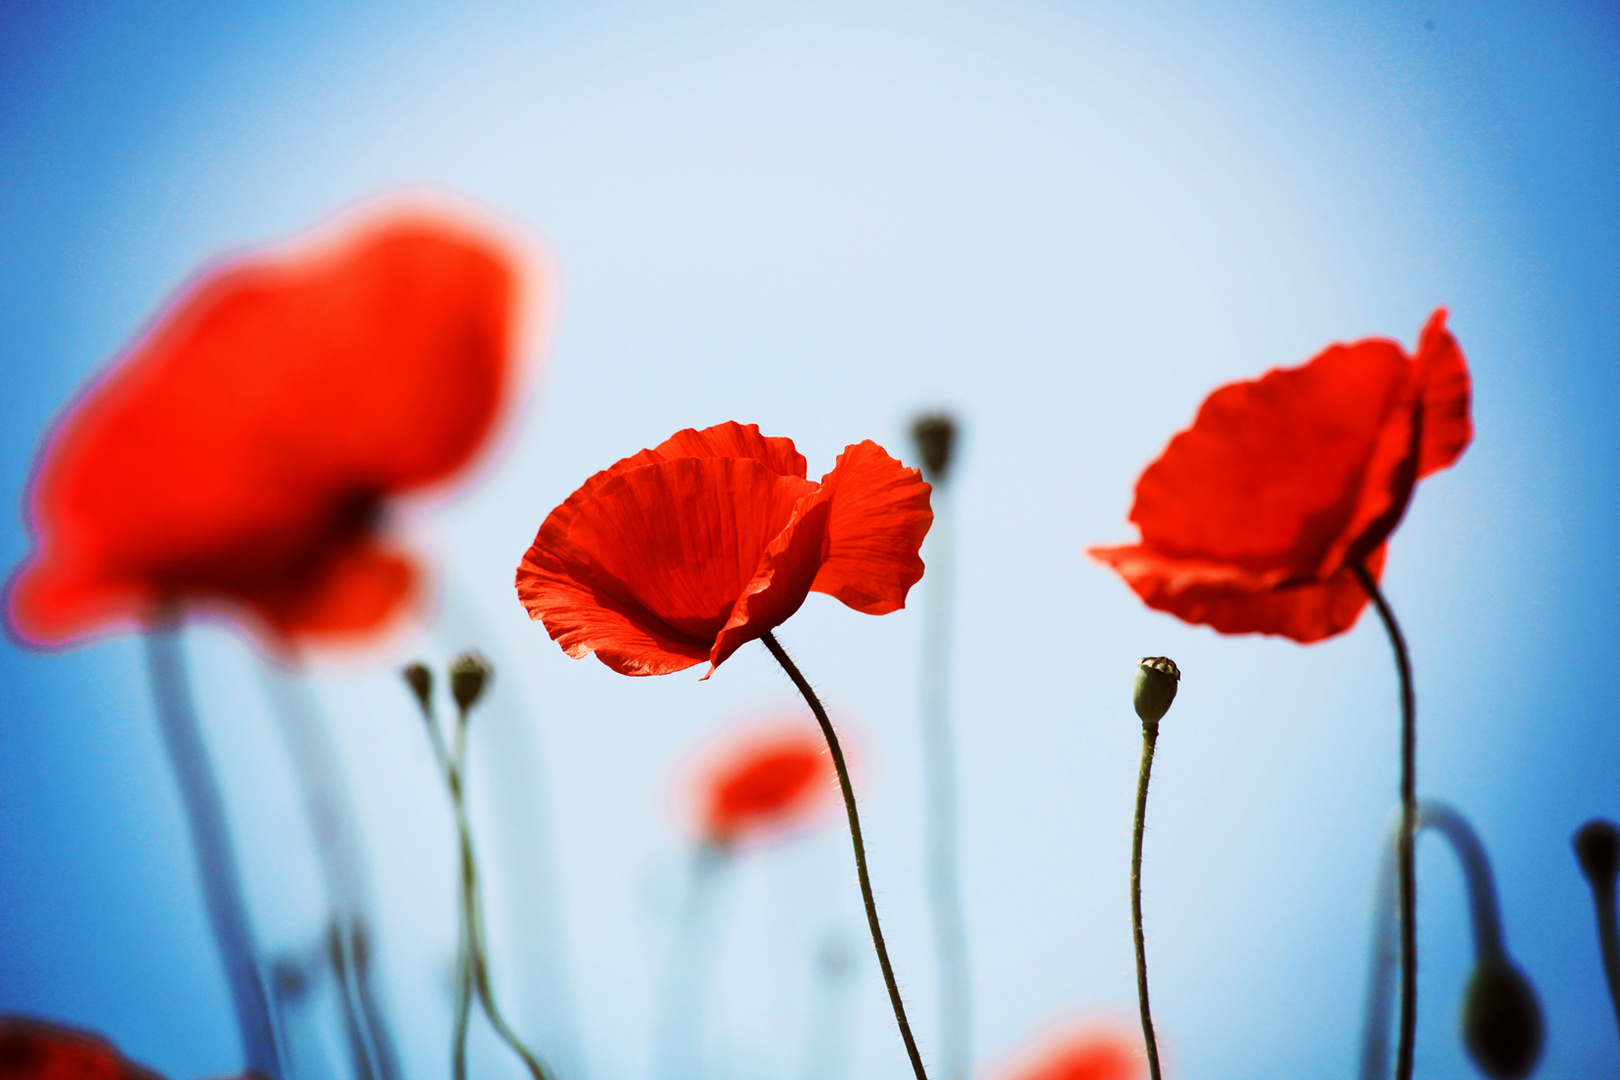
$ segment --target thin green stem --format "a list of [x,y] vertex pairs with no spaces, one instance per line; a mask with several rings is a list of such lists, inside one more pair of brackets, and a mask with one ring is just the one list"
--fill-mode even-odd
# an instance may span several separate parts
[[1416,1026],[1417,968],[1415,862],[1415,837],[1418,809],[1415,787],[1415,699],[1409,654],[1397,620],[1377,584],[1363,563],[1351,563],[1351,569],[1375,606],[1382,620],[1394,651],[1399,675],[1402,713],[1401,764],[1401,822],[1397,845],[1400,913],[1401,1009],[1395,1080],[1411,1080]]
[[1132,919],[1140,1016],[1148,1060],[1151,1080],[1160,1080],[1161,1069],[1150,1009],[1141,900],[1141,864],[1147,795],[1159,724],[1155,722],[1143,724],[1143,749],[1141,758],[1134,819],[1130,885],[1131,889]]
[[761,639],[804,698],[820,725],[837,773],[846,810],[853,846],[858,877],[870,931],[895,1016],[916,1080],[929,1080],[910,1027],[882,934],[870,881],[854,792],[846,762],[837,736],[818,697],[772,633],[766,632]]

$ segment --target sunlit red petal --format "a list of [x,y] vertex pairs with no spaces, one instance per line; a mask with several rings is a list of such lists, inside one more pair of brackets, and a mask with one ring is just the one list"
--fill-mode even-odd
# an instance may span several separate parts
[[1456,340],[1446,327],[1447,310],[1439,307],[1433,314],[1421,333],[1415,363],[1418,367],[1423,411],[1423,428],[1417,476],[1423,478],[1454,463],[1470,443],[1473,433],[1471,418],[1471,381],[1464,357]]
[[677,433],[655,448],[654,452],[666,458],[691,457],[716,457],[749,458],[760,462],[779,474],[804,479],[807,474],[807,461],[797,451],[790,438],[761,436],[757,425],[727,422],[704,429],[687,429]]
[[1125,1025],[1099,1019],[1072,1026],[1048,1036],[991,1076],[990,1080],[1139,1080],[1147,1073],[1145,1053],[1140,1037]]
[[[525,607],[571,655],[620,651],[627,622],[668,652],[687,660],[687,648],[706,658],[744,590],[755,577],[767,547],[787,525],[800,499],[817,488],[812,482],[779,474],[752,458],[675,458],[597,477],[547,519],[518,570],[518,590]],[[618,671],[634,665],[632,656],[616,665]],[[601,630],[613,630],[613,638],[599,639]],[[596,597],[614,601],[605,608]]]
[[[368,530],[346,520],[351,507],[438,482],[466,464],[491,429],[510,375],[515,279],[506,256],[487,241],[437,221],[396,216],[321,252],[247,260],[204,278],[73,408],[47,443],[31,491],[39,552],[12,593],[16,629],[50,627],[58,641],[98,628],[102,620],[142,616],[123,605],[149,602],[155,583],[183,598],[241,601],[231,577],[283,596],[286,610],[335,611],[319,597],[293,598],[292,591],[330,557],[324,547],[363,542]],[[103,601],[55,611],[27,608],[30,598],[99,596]],[[352,629],[358,607],[344,602],[345,617],[322,623]],[[402,590],[392,605],[370,605],[383,619],[406,598]]]
[[[1265,633],[1288,637],[1306,644],[1346,631],[1355,623],[1369,599],[1347,567],[1324,582],[1308,579],[1288,581],[1250,573],[1229,564],[1171,558],[1141,545],[1088,548],[1090,556],[1114,568],[1149,607],[1174,614],[1188,622],[1209,625],[1221,633]],[[1386,550],[1379,546],[1365,560],[1375,579],[1380,576]]]
[[729,845],[749,834],[776,831],[802,823],[811,816],[830,808],[837,798],[836,774],[813,720],[806,715],[794,723],[741,733],[716,749],[697,786],[699,827],[705,839]]
[[832,508],[827,523],[827,554],[811,589],[834,596],[850,607],[867,614],[883,614],[902,608],[909,590],[923,575],[924,565],[917,552],[934,519],[930,505],[931,488],[917,469],[905,467],[870,440],[848,447],[821,481]]
[[793,615],[803,604],[820,569],[828,544],[828,525],[832,505],[824,493],[818,492],[806,496],[792,519],[766,549],[753,579],[744,589],[716,640],[710,657],[712,670],[748,641],[755,640]]
[[1174,437],[1162,456],[1142,473],[1130,519],[1141,527],[1143,545],[1166,556],[1228,564],[1255,575],[1312,576],[1355,512],[1367,466],[1392,410],[1397,409],[1407,386],[1408,360],[1396,343],[1376,339],[1329,348],[1304,367],[1273,371],[1256,381],[1234,383],[1216,390],[1203,404],[1192,427]]

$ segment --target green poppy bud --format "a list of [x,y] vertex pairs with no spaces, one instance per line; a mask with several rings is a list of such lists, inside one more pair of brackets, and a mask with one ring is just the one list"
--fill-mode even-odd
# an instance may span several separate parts
[[1167,657],[1149,657],[1141,659],[1136,673],[1133,694],[1133,704],[1138,715],[1145,724],[1156,724],[1169,709],[1176,695],[1181,674],[1175,663]]
[[911,433],[921,456],[925,473],[930,482],[941,482],[945,480],[952,462],[954,446],[957,434],[957,426],[953,417],[947,413],[940,412],[921,415],[912,424]]
[[1521,971],[1503,955],[1483,957],[1478,963],[1467,987],[1462,1020],[1464,1040],[1470,1055],[1481,1071],[1493,1080],[1521,1080],[1531,1074],[1538,1060],[1543,1040],[1543,1026],[1540,1008],[1534,991]]
[[1599,818],[1586,822],[1574,836],[1573,843],[1582,871],[1594,889],[1613,889],[1620,870],[1620,831],[1613,822]]
[[464,714],[480,699],[492,674],[492,668],[484,657],[476,651],[469,651],[456,658],[448,668],[452,695],[459,708]]
[[430,713],[433,685],[433,675],[431,669],[421,662],[415,662],[402,669],[402,676],[414,694],[424,714]]

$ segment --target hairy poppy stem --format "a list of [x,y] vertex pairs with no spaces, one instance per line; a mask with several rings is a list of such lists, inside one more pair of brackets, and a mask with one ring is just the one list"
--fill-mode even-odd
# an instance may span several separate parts
[[1415,836],[1418,814],[1415,786],[1415,699],[1409,654],[1397,620],[1374,579],[1361,561],[1351,563],[1351,569],[1375,606],[1382,620],[1394,651],[1400,682],[1402,717],[1401,757],[1401,820],[1397,842],[1398,885],[1400,914],[1401,1006],[1395,1080],[1411,1080],[1416,1026],[1417,966],[1415,864]]
[[1141,864],[1146,805],[1152,764],[1158,731],[1158,722],[1144,722],[1143,727],[1143,744],[1135,808],[1131,868],[1131,904],[1140,1017],[1145,1043],[1151,1080],[1160,1080],[1161,1068],[1150,1010],[1141,901]]
[[771,632],[767,631],[760,639],[787,674],[812,710],[827,742],[837,773],[849,823],[860,887],[873,942],[896,1019],[916,1080],[929,1080],[913,1036],[881,931],[869,874],[852,783],[839,741],[822,705],[808,682]]
[[232,999],[244,1055],[244,1071],[273,1080],[282,1080],[283,1066],[267,996],[257,965],[257,952],[226,817],[224,802],[213,772],[188,683],[178,614],[162,611],[143,637],[154,702],[168,755],[186,814],[205,906]]

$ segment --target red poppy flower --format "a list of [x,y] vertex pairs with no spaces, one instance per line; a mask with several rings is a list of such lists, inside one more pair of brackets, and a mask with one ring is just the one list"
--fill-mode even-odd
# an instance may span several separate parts
[[0,1080],[159,1080],[157,1075],[129,1061],[107,1041],[93,1034],[21,1017],[0,1017]]
[[696,827],[704,840],[725,847],[807,825],[837,805],[839,797],[838,781],[825,744],[809,716],[759,725],[743,732],[733,732],[702,756],[689,783]]
[[383,500],[444,481],[468,463],[492,429],[512,376],[516,277],[512,260],[499,244],[439,217],[397,212],[319,246],[245,258],[204,275],[58,423],[37,464],[30,497],[36,550],[11,582],[8,609],[13,631],[32,644],[60,644],[114,624],[143,621],[167,605],[225,606],[253,614],[280,640],[351,634],[376,627],[401,609],[417,587],[416,565],[386,535],[378,520]]
[[1376,580],[1383,566],[1386,540],[1399,522],[1418,480],[1455,462],[1472,439],[1469,372],[1441,308],[1430,318],[1411,357],[1394,341],[1374,338],[1327,348],[1305,365],[1222,387],[1206,398],[1191,428],[1177,435],[1138,481],[1131,519],[1142,531],[1139,545],[1089,548],[1091,556],[1115,568],[1149,606],[1226,633],[1263,632],[1312,643],[1352,627],[1368,599],[1350,568],[1361,560]]
[[1094,1020],[1065,1027],[1049,1035],[996,1072],[994,1080],[1139,1080],[1145,1071],[1145,1058],[1140,1034],[1119,1023]]
[[690,428],[595,475],[547,517],[516,572],[519,600],[571,657],[592,653],[620,674],[663,675],[709,660],[710,672],[743,644],[761,636],[793,615],[811,591],[826,593],[869,615],[901,609],[909,589],[924,573],[918,550],[932,520],[929,485],[869,440],[847,448],[819,483],[806,480],[806,463],[789,439],[763,437],[756,426],[728,423],[698,431]]

